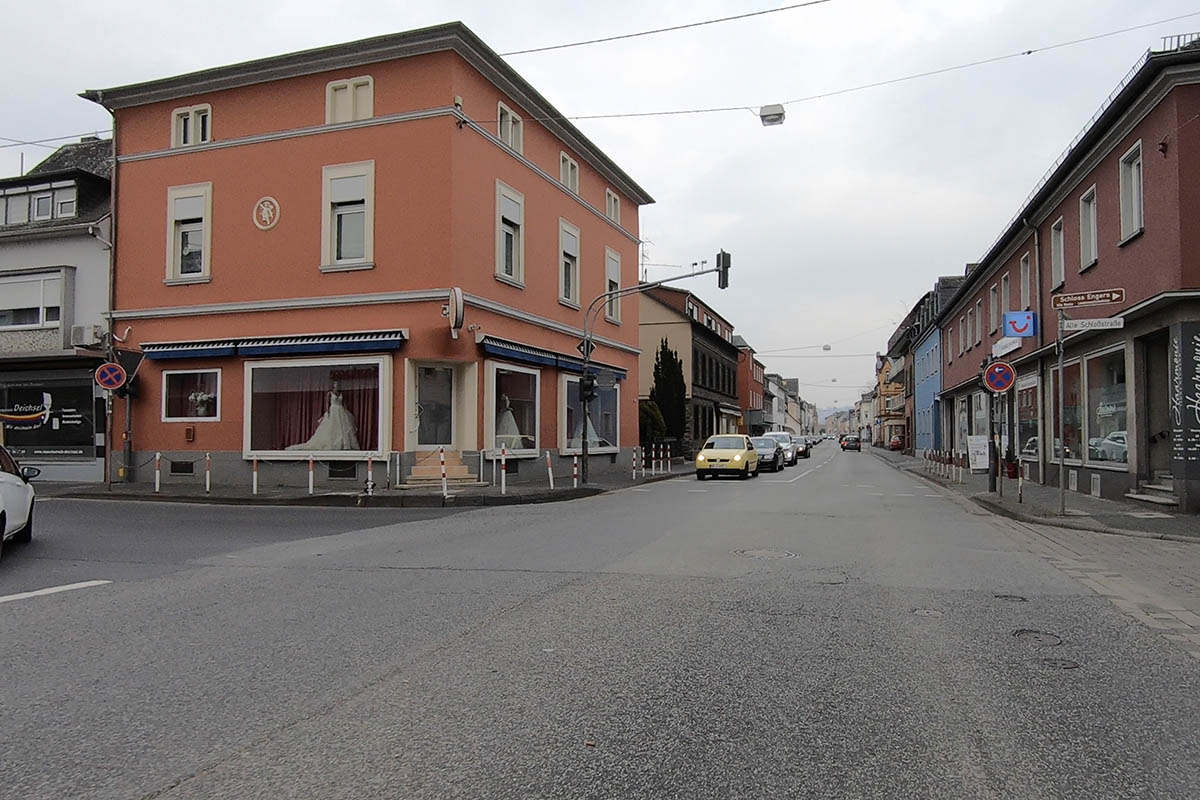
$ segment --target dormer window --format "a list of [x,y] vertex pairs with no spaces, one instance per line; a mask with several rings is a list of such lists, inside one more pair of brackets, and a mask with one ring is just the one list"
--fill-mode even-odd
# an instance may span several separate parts
[[172,135],[172,147],[187,147],[205,143],[211,141],[211,105],[206,104],[176,109],[172,115],[173,122]]

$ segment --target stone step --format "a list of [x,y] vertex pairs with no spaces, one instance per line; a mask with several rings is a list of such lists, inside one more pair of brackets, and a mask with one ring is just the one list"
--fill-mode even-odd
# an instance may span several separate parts
[[[419,465],[431,464],[436,465],[440,464],[439,451],[435,450],[433,451],[417,451],[414,457],[414,464]],[[463,463],[460,452],[448,450],[444,453],[447,465]]]
[[1152,494],[1147,494],[1132,492],[1127,492],[1124,497],[1133,500],[1154,505],[1172,507],[1178,507],[1179,501],[1177,497]]
[[[439,486],[441,481],[440,476],[434,477],[411,476],[407,478],[404,484],[406,486]],[[478,480],[472,475],[455,477],[447,477],[447,486],[464,486],[487,485],[487,484]]]
[[[436,463],[431,464],[426,463],[413,466],[411,475],[414,477],[423,477],[436,478],[440,480],[441,470],[440,464]],[[469,468],[462,463],[452,464],[447,461],[446,470],[447,477],[466,477],[471,475]]]
[[1141,489],[1144,493],[1167,496],[1171,498],[1175,498],[1173,484],[1160,482],[1158,483],[1150,483],[1142,484]]

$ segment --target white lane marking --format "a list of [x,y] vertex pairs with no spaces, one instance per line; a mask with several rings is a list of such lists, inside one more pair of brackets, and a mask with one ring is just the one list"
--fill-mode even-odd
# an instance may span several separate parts
[[0,596],[0,603],[4,603],[63,592],[109,584],[113,582],[109,580],[94,580],[52,587],[21,593]]
[[632,491],[635,492],[647,492],[647,493],[651,491],[650,489],[642,488],[633,488]]
[[896,496],[899,497],[913,497],[916,495],[909,493],[897,493]]
[[704,493],[708,491],[709,490],[703,489],[690,489],[689,488],[688,493]]
[[943,496],[939,494],[925,494],[924,497],[938,498],[942,498]]
[[880,493],[872,492],[870,493],[866,493],[868,497],[869,496],[883,497],[886,496],[885,493]]
[[859,484],[855,486],[857,487],[855,488],[874,488],[874,485],[866,484]]

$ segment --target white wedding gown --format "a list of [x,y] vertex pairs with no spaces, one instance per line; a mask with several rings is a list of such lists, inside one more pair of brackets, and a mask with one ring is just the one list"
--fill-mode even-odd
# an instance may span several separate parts
[[329,409],[320,419],[316,428],[312,435],[307,441],[288,446],[286,450],[325,451],[359,450],[360,446],[357,438],[355,418],[344,406],[341,393],[329,392]]

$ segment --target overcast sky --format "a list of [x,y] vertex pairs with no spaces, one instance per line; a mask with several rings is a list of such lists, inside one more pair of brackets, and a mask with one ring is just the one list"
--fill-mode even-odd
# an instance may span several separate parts
[[[730,289],[720,292],[712,275],[688,284],[729,319],[759,352],[831,343],[832,351],[798,350],[799,359],[763,354],[768,370],[800,378],[804,396],[823,407],[853,403],[873,374],[873,352],[883,348],[896,323],[941,274],[955,274],[984,253],[1034,185],[1143,52],[1166,35],[1200,30],[1200,15],[1108,38],[913,81],[788,106],[786,124],[765,129],[749,111],[662,117],[578,121],[578,126],[657,199],[641,215],[649,262],[688,265],[726,249],[734,256]],[[831,0],[823,5],[626,41],[510,57],[513,66],[567,116],[774,103],[1041,47],[1198,11],[1185,0],[989,0]],[[9,68],[0,87],[0,136],[27,141],[109,128],[107,112],[75,96],[82,89],[112,86],[454,20],[463,21],[499,52],[630,32],[764,9],[783,3],[726,1],[566,3],[552,0],[444,0],[437,2],[370,0],[205,0],[122,0],[97,4],[43,0],[7,9],[0,38]],[[0,174],[14,175],[52,151],[45,147],[0,147]],[[670,268],[649,268],[651,280],[679,272]]]

